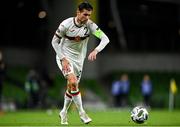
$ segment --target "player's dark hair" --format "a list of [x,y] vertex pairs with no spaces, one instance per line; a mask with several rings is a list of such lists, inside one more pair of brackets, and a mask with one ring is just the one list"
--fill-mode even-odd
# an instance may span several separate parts
[[85,9],[89,11],[92,11],[93,9],[92,5],[90,3],[86,2],[83,2],[79,4],[78,9],[79,11],[83,11],[81,10]]

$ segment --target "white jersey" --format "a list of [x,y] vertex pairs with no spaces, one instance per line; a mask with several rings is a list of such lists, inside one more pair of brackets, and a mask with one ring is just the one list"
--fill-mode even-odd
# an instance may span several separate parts
[[[87,21],[87,23],[82,25],[83,26],[78,26],[75,21],[75,17],[72,17],[65,20],[61,23],[56,31],[54,38],[53,36],[52,45],[56,52],[58,61],[64,57],[72,63],[79,68],[78,71],[82,71],[83,63],[86,56],[87,50],[87,45],[89,38],[90,34],[92,34],[99,38],[101,40],[100,44],[96,47],[96,49],[99,53],[109,42],[109,40],[108,38],[98,27],[95,23],[90,20]],[[62,70],[62,67],[59,68]],[[59,62],[59,66],[61,66],[60,64]]]
[[80,27],[75,24],[75,20],[74,16],[63,21],[60,25],[56,33],[58,36],[62,37],[61,41],[59,45],[61,48],[61,50],[60,50],[63,55],[67,57],[66,58],[74,61],[82,63],[83,62],[85,57],[86,57],[87,48],[87,44],[89,39],[90,33],[94,31],[98,28],[96,24],[89,20],[87,23]]

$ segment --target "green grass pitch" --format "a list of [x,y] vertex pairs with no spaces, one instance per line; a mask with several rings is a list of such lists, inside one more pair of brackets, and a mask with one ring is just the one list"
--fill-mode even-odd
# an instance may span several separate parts
[[[88,114],[93,120],[90,124],[86,125],[83,124],[80,120],[77,112],[72,110],[68,113],[69,120],[69,124],[68,127],[79,126],[91,126],[95,127],[96,126],[100,127],[125,126],[154,126],[180,126],[180,111],[178,110],[170,112],[165,110],[155,110],[151,109],[149,112],[149,118],[146,123],[141,124],[137,124],[133,122],[130,118],[130,111],[128,110],[123,110],[109,109],[111,110],[97,111],[88,110]],[[37,126],[38,127],[42,126],[45,127],[52,126],[50,127],[59,126],[63,126],[60,123],[58,115],[59,110],[54,110],[48,111],[44,110],[42,111],[38,111],[32,110],[34,111],[21,111],[9,112],[1,113],[0,116],[0,126],[7,126],[11,127],[16,126],[33,127]]]

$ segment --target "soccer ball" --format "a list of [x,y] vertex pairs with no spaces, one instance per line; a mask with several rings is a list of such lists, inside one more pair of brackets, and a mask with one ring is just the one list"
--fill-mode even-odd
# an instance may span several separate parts
[[131,112],[131,118],[135,123],[139,123],[140,124],[145,122],[148,118],[148,111],[146,110],[147,109],[141,106],[137,106],[136,108],[135,106]]

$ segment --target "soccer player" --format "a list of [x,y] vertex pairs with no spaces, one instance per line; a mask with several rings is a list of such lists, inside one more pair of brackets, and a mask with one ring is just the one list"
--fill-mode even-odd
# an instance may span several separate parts
[[61,119],[61,124],[68,124],[67,116],[67,112],[70,105],[72,101],[74,102],[79,112],[80,119],[86,124],[92,121],[92,119],[88,116],[83,108],[82,103],[81,95],[79,89],[79,83],[81,76],[84,60],[86,56],[87,49],[87,45],[90,35],[91,34],[95,36],[101,40],[98,46],[90,52],[90,53],[87,60],[92,61],[96,60],[97,55],[100,51],[104,49],[107,44],[109,43],[109,39],[108,38],[102,30],[92,21],[90,19],[91,14],[93,10],[93,7],[87,2],[83,2],[78,5],[76,17],[71,17],[67,19],[66,19],[61,23],[60,24],[53,37],[52,41],[52,45],[56,53],[56,59],[58,66],[60,69],[62,73],[67,80],[67,89],[64,96],[64,104],[63,108],[60,112],[59,115]]

